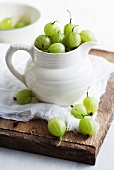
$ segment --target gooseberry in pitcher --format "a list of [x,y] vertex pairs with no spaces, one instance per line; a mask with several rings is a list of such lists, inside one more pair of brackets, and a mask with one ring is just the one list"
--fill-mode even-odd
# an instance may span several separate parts
[[44,27],[44,31],[47,36],[54,36],[52,35],[57,34],[58,31],[60,31],[60,29],[56,23],[57,22],[59,21],[55,21],[53,22],[47,23]]
[[66,40],[68,48],[73,49],[77,47],[81,44],[81,38],[79,33],[75,33],[74,30],[74,26],[71,32],[70,32],[66,38]]
[[95,36],[94,35],[91,31],[87,30],[82,30],[80,33],[82,43],[91,41],[95,42],[96,40]]
[[43,51],[44,50],[48,50],[48,48],[49,48],[51,44],[51,40],[50,37],[49,37],[46,35],[39,35],[35,40],[34,44],[36,48],[37,48]]
[[56,43],[52,44],[48,49],[48,52],[51,53],[64,53],[65,51],[65,46],[61,43]]
[[52,36],[51,40],[52,44],[55,43],[63,43],[64,41],[64,34],[59,31],[57,33]]
[[[66,10],[69,12],[70,16],[70,22],[64,26],[64,35],[67,36],[72,30],[74,28],[74,32],[77,33],[78,33],[78,27],[74,25],[73,23],[72,25],[72,19],[71,14],[69,10]],[[75,28],[73,27],[75,26]]]

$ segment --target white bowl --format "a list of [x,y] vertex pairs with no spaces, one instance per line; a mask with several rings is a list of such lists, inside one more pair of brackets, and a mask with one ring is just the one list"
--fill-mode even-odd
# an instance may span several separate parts
[[30,23],[29,25],[22,28],[19,28],[7,30],[0,30],[0,42],[5,43],[18,43],[31,45],[33,44],[35,39],[38,35],[39,19],[40,21],[41,15],[40,11],[36,8],[32,6],[24,4],[18,3],[1,3],[0,6],[0,21],[1,21],[6,18],[12,18],[13,24],[15,25],[17,21],[21,18],[23,18],[25,22],[26,21]]

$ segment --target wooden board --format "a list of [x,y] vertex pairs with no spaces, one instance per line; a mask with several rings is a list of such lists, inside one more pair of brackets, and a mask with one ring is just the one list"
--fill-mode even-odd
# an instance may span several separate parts
[[[36,153],[53,157],[69,160],[88,164],[94,165],[96,161],[96,158],[102,144],[107,133],[111,123],[114,117],[114,112],[112,111],[114,107],[114,74],[112,74],[108,82],[106,93],[101,97],[101,99],[98,112],[97,121],[100,125],[100,128],[97,134],[91,137],[88,137],[81,134],[77,134],[72,132],[68,132],[64,135],[63,140],[60,146],[58,147],[56,146],[59,140],[55,137],[50,135],[50,134],[47,129],[47,122],[43,120],[39,119],[35,119],[28,122],[27,123],[19,122],[11,120],[0,119],[0,146],[29,152]],[[91,54],[99,55],[108,59],[109,61],[114,62],[114,54],[105,51],[95,50],[91,50],[90,53]]]

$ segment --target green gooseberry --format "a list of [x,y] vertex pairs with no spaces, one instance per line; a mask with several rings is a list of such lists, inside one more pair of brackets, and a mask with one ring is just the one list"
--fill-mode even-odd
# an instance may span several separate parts
[[84,117],[84,118],[80,120],[79,125],[79,129],[82,134],[86,135],[90,135],[90,136],[95,134],[97,130],[95,121],[91,118],[89,117]]
[[65,51],[65,46],[61,43],[56,43],[52,44],[48,49],[48,52],[51,53],[64,53]]
[[53,21],[55,22],[50,22],[45,25],[44,27],[44,31],[47,36],[52,36],[58,33],[59,30],[60,32],[60,29],[56,23],[57,22],[59,21]]
[[55,43],[63,43],[64,38],[64,34],[59,31],[58,32],[58,33],[53,35],[51,39],[52,44]]
[[60,138],[60,140],[57,146],[59,146],[60,145],[62,140],[62,136],[65,134],[66,130],[66,123],[60,118],[55,117],[51,119],[48,121],[48,129],[49,131],[52,135]]
[[[67,36],[72,30],[74,28],[74,32],[77,33],[78,33],[78,27],[74,25],[73,23],[72,25],[72,19],[71,14],[69,10],[66,10],[69,12],[70,16],[70,23],[66,24],[64,27],[64,35]],[[73,27],[75,26],[75,28]]]
[[70,32],[66,38],[67,46],[68,48],[73,49],[77,47],[81,44],[81,38],[79,33],[75,33],[74,30],[74,26],[71,32]]
[[3,19],[0,23],[0,29],[6,30],[11,29],[13,29],[13,25],[12,18],[7,18]]
[[19,20],[15,26],[15,28],[20,28],[24,27],[28,25],[29,24],[22,20]]
[[37,48],[43,51],[45,50],[49,50],[47,49],[49,48],[51,44],[51,40],[50,37],[49,37],[46,35],[39,35],[35,40],[34,44],[36,48]]
[[91,115],[93,115],[98,109],[98,101],[93,97],[89,97],[88,92],[87,90],[87,96],[85,99],[84,97],[83,104],[84,105],[86,109],[88,114]]
[[88,116],[86,109],[82,104],[76,104],[73,106],[71,105],[72,108],[71,113],[75,118],[81,119],[85,117],[86,116]]
[[91,41],[94,42],[96,41],[96,39],[94,35],[91,31],[87,30],[82,30],[80,33],[82,43]]
[[23,90],[21,90],[16,93],[16,99],[18,103],[18,104],[22,105],[27,104],[32,102],[32,96],[33,98],[32,91],[31,90],[25,89]]

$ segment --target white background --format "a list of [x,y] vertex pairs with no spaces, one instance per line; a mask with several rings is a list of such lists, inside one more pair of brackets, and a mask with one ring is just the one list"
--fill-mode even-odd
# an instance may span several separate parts
[[[69,15],[67,9],[71,11],[73,20],[73,23],[80,24],[79,29],[89,29],[94,32],[98,41],[98,48],[102,48],[106,50],[114,51],[114,18],[113,20],[114,15],[114,11],[113,0],[60,0],[56,1],[52,0],[11,0],[0,0],[0,2],[18,2],[27,3],[39,8],[41,12],[42,16],[38,30],[38,34],[43,32],[43,27],[46,23],[51,21],[58,20],[62,28],[65,24],[69,22]],[[11,149],[0,148],[0,170],[26,170],[24,169],[31,170],[40,170],[38,169],[45,170],[76,170],[74,169],[83,170],[114,170],[114,131],[113,133],[114,126],[114,122],[113,122],[109,131],[105,139],[97,158],[96,166],[92,166],[64,160],[33,154],[20,151],[11,150]]]

